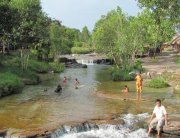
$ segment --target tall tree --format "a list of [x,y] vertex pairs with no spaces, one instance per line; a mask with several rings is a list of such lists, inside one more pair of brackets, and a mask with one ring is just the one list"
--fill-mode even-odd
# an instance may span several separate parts
[[90,33],[87,26],[86,26],[82,29],[81,38],[82,42],[87,43],[89,42],[90,38]]
[[[180,22],[180,1],[178,0],[138,0],[140,7],[142,7],[148,10],[151,16],[151,27],[153,31],[156,35],[154,36],[156,40],[153,42],[157,43],[154,45],[157,46],[159,45],[163,42],[168,38],[173,37],[166,34],[170,33],[165,30],[170,30],[172,28],[175,30],[174,28],[179,26],[176,25]],[[179,28],[175,29],[178,30],[178,29]],[[148,19],[150,19],[149,17]]]

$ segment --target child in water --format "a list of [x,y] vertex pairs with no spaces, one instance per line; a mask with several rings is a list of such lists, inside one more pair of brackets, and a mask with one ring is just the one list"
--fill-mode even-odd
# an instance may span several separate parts
[[65,76],[64,75],[63,84],[66,84],[67,82],[67,77]]
[[129,89],[127,85],[126,84],[122,90],[123,93],[128,93],[129,91]]
[[75,89],[78,89],[78,86],[80,83],[76,77],[75,81],[74,86],[75,84]]

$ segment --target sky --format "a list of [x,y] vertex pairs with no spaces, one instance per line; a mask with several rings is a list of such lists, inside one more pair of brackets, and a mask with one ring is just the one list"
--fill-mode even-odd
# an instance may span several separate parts
[[46,12],[49,17],[62,21],[62,24],[68,27],[75,28],[82,30],[83,26],[87,26],[90,31],[92,31],[97,20],[101,18],[102,15],[105,15],[110,11],[114,9],[118,6],[122,7],[123,12],[127,13],[128,15],[135,16],[139,11],[139,9],[135,0],[41,0],[42,7],[44,12]]

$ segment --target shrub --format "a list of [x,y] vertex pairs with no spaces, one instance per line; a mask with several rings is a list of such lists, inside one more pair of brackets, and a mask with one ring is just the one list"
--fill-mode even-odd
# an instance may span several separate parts
[[113,81],[129,81],[134,80],[134,76],[129,74],[129,71],[125,70],[117,69],[113,69],[112,73],[112,77]]
[[9,72],[4,72],[6,73],[0,73],[0,97],[3,96],[9,95],[10,94],[19,92],[23,86],[23,84],[20,78],[16,75]]
[[132,68],[138,70],[142,72],[144,70],[142,64],[143,62],[139,60],[138,59],[135,63],[134,67]]
[[157,78],[153,78],[148,84],[149,87],[156,88],[162,88],[170,86],[167,84],[169,83],[166,83],[163,77],[155,77]]
[[89,48],[87,47],[72,47],[71,49],[71,53],[74,54],[87,54],[93,51]]
[[64,65],[57,62],[51,62],[53,63],[49,63],[51,70],[52,70],[57,73],[63,72],[65,68],[65,66]]
[[180,58],[179,56],[176,60],[176,63],[179,67],[180,65]]
[[44,62],[42,62],[34,60],[30,60],[28,65],[28,69],[29,68],[34,71],[38,73],[47,73],[49,71],[49,67],[48,63]]

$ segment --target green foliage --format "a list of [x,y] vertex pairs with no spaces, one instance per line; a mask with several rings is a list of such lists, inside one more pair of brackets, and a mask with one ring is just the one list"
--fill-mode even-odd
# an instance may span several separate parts
[[112,70],[112,77],[113,81],[129,81],[134,80],[134,76],[129,74],[129,71],[128,70],[124,70],[115,68],[115,69]]
[[170,86],[165,82],[165,81],[163,77],[157,77],[152,79],[151,79],[149,83],[148,81],[148,86],[154,88],[162,88]]
[[176,63],[179,67],[180,65],[180,58],[179,56],[176,60]]
[[93,51],[89,48],[87,47],[72,47],[71,52],[74,54],[87,54]]
[[81,37],[82,42],[88,43],[90,39],[90,33],[86,25],[82,30]]
[[128,69],[130,65],[134,64],[135,60],[135,55],[143,51],[143,47],[144,37],[145,30],[143,29],[139,19],[133,18],[131,18],[125,15],[119,7],[117,9],[110,12],[105,16],[104,16],[96,23],[94,31],[92,36],[93,42],[96,46],[96,49],[101,53],[106,54],[106,55],[114,60],[117,67],[122,68],[124,70]]
[[16,75],[9,72],[4,72],[6,73],[0,73],[0,97],[3,96],[4,96],[14,93],[20,92],[21,87],[22,89],[23,84],[20,78]]
[[50,67],[49,67],[48,63],[44,62],[42,62],[34,60],[30,60],[29,63],[29,68],[28,66],[29,69],[34,71],[38,73],[47,73],[49,71]]
[[57,62],[51,62],[53,63],[49,63],[51,70],[52,70],[56,73],[59,73],[64,71],[65,67],[64,65]]
[[131,68],[137,70],[141,72],[145,70],[144,69],[142,65],[143,62],[139,60],[136,60],[135,63],[135,65]]

